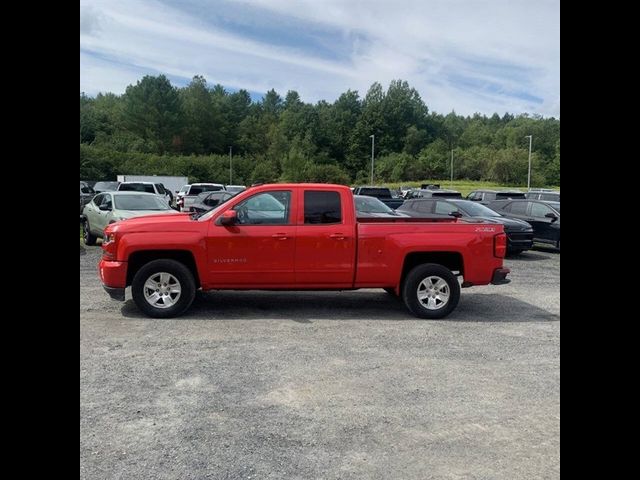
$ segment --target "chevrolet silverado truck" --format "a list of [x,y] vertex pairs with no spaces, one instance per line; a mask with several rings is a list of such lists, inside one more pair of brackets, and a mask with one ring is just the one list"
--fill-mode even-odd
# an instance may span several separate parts
[[431,319],[443,318],[454,310],[459,300],[461,287],[508,283],[509,269],[502,267],[508,241],[501,225],[459,218],[417,218],[405,217],[356,219],[353,194],[347,186],[324,184],[270,184],[251,187],[205,214],[153,215],[116,222],[106,227],[98,271],[105,289],[113,299],[124,301],[126,287],[130,286],[132,298],[139,309],[149,316],[160,318],[176,317],[186,311],[193,301],[196,290],[353,290],[363,288],[380,288],[401,299],[414,316]]

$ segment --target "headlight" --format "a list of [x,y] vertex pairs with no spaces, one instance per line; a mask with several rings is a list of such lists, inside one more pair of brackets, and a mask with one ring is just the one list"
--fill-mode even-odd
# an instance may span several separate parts
[[109,233],[105,235],[103,239],[103,244],[105,244],[111,242],[115,240],[115,234],[113,233]]

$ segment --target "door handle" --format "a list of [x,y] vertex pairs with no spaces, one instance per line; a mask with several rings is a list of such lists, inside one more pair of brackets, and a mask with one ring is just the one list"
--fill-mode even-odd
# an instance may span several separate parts
[[284,233],[277,233],[272,235],[272,238],[281,240],[285,240],[288,238],[286,234]]
[[340,233],[336,233],[329,235],[330,238],[338,240],[343,240],[346,238],[344,234]]

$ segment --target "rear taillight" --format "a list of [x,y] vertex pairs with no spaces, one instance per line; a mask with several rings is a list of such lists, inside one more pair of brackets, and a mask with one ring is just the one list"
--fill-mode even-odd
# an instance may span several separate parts
[[501,233],[494,236],[494,255],[499,258],[504,258],[506,254],[507,246],[507,237],[505,233]]

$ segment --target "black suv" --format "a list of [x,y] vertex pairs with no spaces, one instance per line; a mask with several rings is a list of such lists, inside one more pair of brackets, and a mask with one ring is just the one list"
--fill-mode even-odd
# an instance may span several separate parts
[[524,193],[517,191],[481,189],[470,192],[466,197],[468,200],[477,201],[487,206],[490,202],[498,200],[515,199],[525,199],[526,197]]
[[490,203],[489,207],[497,212],[510,217],[523,220],[530,224],[534,230],[534,242],[539,242],[553,245],[560,251],[560,202],[556,202],[524,199],[526,200],[501,200]]
[[531,225],[519,219],[509,218],[479,203],[457,198],[423,198],[408,200],[396,211],[414,217],[450,216],[457,217],[471,217],[491,223],[498,223],[504,225],[504,231],[507,235],[508,245],[508,252],[516,254],[532,248],[534,232]]

